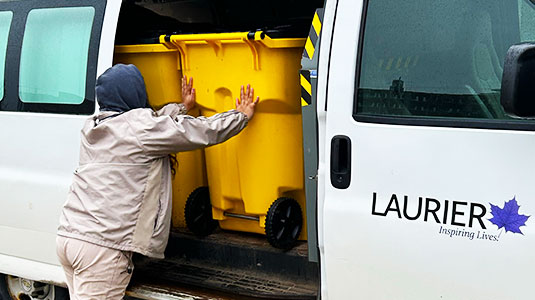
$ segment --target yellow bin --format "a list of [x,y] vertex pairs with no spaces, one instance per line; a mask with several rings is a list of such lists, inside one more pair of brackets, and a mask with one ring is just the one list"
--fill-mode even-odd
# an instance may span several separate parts
[[[160,41],[171,49],[179,49],[183,73],[193,78],[197,94],[197,103],[203,116],[208,116],[235,108],[235,99],[239,97],[241,85],[251,84],[260,99],[254,118],[243,132],[226,142],[205,149],[209,187],[213,216],[224,229],[266,234],[272,246],[288,249],[293,243],[292,238],[306,239],[305,204],[299,70],[305,39],[285,38],[273,39],[261,32],[251,33],[202,34],[161,36]],[[299,228],[285,228],[283,222],[298,222]]]
[[[181,102],[181,80],[182,74],[178,52],[176,49],[169,49],[163,45],[159,44],[145,44],[141,45],[127,45],[115,46],[114,63],[133,64],[138,68],[143,76],[145,81],[149,104],[156,110],[171,102]],[[187,197],[197,188],[207,185],[207,178],[205,168],[204,152],[201,150],[177,153],[178,167],[175,177],[173,179],[173,213],[172,222],[174,227],[185,227],[184,209]],[[199,112],[192,111],[193,116]]]

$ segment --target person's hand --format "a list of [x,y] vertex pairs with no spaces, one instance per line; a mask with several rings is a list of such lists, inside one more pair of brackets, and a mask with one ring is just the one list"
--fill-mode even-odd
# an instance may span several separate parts
[[188,111],[189,110],[196,106],[196,92],[194,88],[193,87],[193,80],[192,76],[189,80],[189,84],[187,76],[183,76],[182,81],[182,102]]
[[250,87],[249,83],[246,90],[244,90],[244,86],[241,86],[240,97],[240,99],[236,98],[236,109],[241,112],[245,114],[249,120],[251,120],[254,114],[255,109],[256,105],[259,101],[259,96],[258,98],[257,96],[255,101],[253,101],[254,95],[254,89]]

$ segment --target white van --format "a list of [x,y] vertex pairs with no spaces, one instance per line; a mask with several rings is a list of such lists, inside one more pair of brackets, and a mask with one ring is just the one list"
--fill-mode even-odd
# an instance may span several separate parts
[[[307,297],[326,299],[532,299],[531,268],[535,266],[535,232],[532,215],[535,211],[535,158],[530,158],[535,146],[535,122],[528,118],[535,116],[532,94],[533,46],[522,42],[535,41],[535,3],[530,0],[326,0],[320,42],[316,54],[318,61],[313,106],[317,119],[318,172],[305,180],[317,183],[317,199],[307,198],[317,211],[307,217],[318,226],[309,226],[309,250],[319,249],[319,281],[314,283],[319,292]],[[110,0],[30,0],[0,2],[0,147],[0,274],[0,299],[64,299],[65,291],[52,285],[64,286],[64,276],[55,255],[55,236],[59,215],[78,159],[79,131],[87,116],[95,113],[94,88],[96,77],[112,65],[121,2]],[[130,295],[147,299],[204,299],[178,285],[173,297],[163,287],[144,294],[141,288],[129,290]],[[186,3],[191,14],[206,15],[199,7],[222,5],[233,9],[232,1],[138,1],[159,10],[176,2]],[[279,9],[306,3],[298,1],[273,1]]]

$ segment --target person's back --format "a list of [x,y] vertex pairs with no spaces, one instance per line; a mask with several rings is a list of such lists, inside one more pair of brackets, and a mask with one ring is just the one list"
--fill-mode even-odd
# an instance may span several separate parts
[[[196,118],[186,115],[187,110],[195,101],[195,92],[190,83],[183,85],[184,104],[171,103],[156,112],[148,108],[143,78],[135,66],[117,65],[105,72],[97,82],[97,97],[101,110],[97,115],[87,120],[82,132],[79,167],[75,171],[72,185],[60,221],[58,232],[58,255],[66,273],[70,292],[73,297],[104,299],[121,298],[130,278],[132,252],[162,259],[169,235],[171,211],[171,166],[168,154],[204,147],[222,142],[240,132],[247,124],[249,118],[245,113],[233,110],[207,118]],[[117,270],[114,274],[106,274],[106,269]],[[256,103],[249,101],[253,110]],[[108,284],[108,289],[103,288],[101,284]]]

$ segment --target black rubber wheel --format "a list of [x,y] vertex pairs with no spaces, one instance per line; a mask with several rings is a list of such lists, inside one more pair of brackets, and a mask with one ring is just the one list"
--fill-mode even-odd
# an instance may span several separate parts
[[303,219],[300,205],[292,198],[283,197],[276,200],[269,209],[266,217],[265,226],[265,230],[268,242],[274,247],[287,250],[292,248],[295,245],[301,231]]
[[30,290],[29,292],[22,292],[22,289],[18,286],[11,284],[11,291],[17,291],[21,292],[12,296],[10,292],[9,293],[10,287],[9,282],[16,282],[20,279],[16,277],[9,277],[11,278],[8,282],[8,275],[0,274],[0,300],[31,300],[35,299],[56,300],[69,300],[69,295],[68,290],[64,288],[52,285],[29,280],[25,281]]
[[212,218],[212,210],[209,191],[208,187],[199,187],[190,194],[186,202],[185,209],[185,219],[187,227],[191,232],[198,236],[203,237],[211,234],[216,228],[219,223]]

